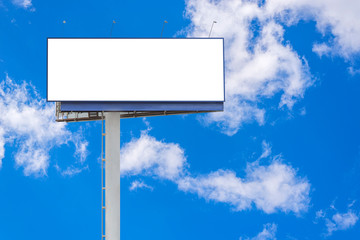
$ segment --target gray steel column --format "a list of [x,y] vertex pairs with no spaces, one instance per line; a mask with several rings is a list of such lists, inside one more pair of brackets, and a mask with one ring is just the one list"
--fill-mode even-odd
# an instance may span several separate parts
[[105,230],[106,240],[120,240],[120,112],[106,112],[105,115],[105,128],[106,132],[105,143],[105,192]]

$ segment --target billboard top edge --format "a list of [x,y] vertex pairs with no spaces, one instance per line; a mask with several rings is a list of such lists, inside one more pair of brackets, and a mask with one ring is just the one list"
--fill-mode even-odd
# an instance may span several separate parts
[[[91,39],[98,40],[96,39],[102,40],[100,39],[109,40],[107,39],[119,40],[119,43],[121,43],[121,40],[130,40],[128,43],[131,44],[137,44],[135,40],[148,40],[152,44],[151,39],[158,40],[170,40],[168,39],[182,40],[186,39],[186,40],[197,39],[202,40],[206,39],[207,40],[218,40],[217,42],[211,43],[211,41],[208,42],[206,41],[202,44],[201,41],[193,41],[193,44],[199,44],[201,45],[205,44],[205,46],[214,46],[211,44],[216,44],[216,48],[214,49],[222,50],[222,53],[216,54],[217,58],[215,58],[221,60],[222,64],[216,64],[223,67],[220,67],[222,71],[222,75],[221,79],[220,76],[216,75],[217,76],[222,80],[222,86],[217,88],[221,91],[220,89],[222,89],[223,93],[221,97],[217,96],[218,95],[220,95],[219,91],[214,88],[219,81],[214,82],[211,82],[215,84],[210,85],[218,92],[213,92],[216,93],[216,97],[211,97],[207,96],[202,98],[202,100],[197,94],[194,98],[194,94],[186,99],[186,97],[174,97],[166,98],[166,96],[154,98],[138,97],[134,97],[127,99],[123,98],[123,99],[118,98],[118,99],[111,98],[105,99],[107,98],[89,98],[88,96],[81,99],[76,97],[72,96],[66,98],[62,98],[58,96],[49,97],[49,55],[49,51],[47,51],[47,95],[46,100],[49,102],[91,102],[95,103],[104,102],[119,102],[117,103],[126,102],[130,102],[134,103],[139,102],[151,102],[156,103],[175,102],[179,103],[190,104],[196,102],[209,103],[220,102],[224,102],[225,100],[225,73],[224,69],[225,65],[224,58],[224,38],[210,38],[206,37],[202,38],[127,38],[99,37],[94,38],[88,37],[49,37],[47,38],[48,44],[48,48],[50,47],[54,48],[58,44],[62,45],[67,44],[75,44],[79,43],[76,40],[83,40],[88,43],[89,44],[93,43],[91,41],[89,42],[85,41],[85,40],[89,39],[90,41]],[[62,87],[66,85],[64,81],[70,86],[66,89],[60,88],[62,93],[67,92],[69,92],[69,89],[76,89],[82,86],[78,84],[74,86],[74,81],[69,82],[71,81],[67,80],[70,79],[68,76],[64,76],[60,77],[59,78],[57,74],[52,74],[52,76],[57,76],[57,78],[61,79],[61,81],[57,81],[62,83]],[[71,70],[68,71],[77,74],[77,72],[70,68],[68,67],[71,66],[76,66],[73,64],[68,64],[69,60],[70,59],[66,58],[65,57],[66,61],[61,61],[57,60],[56,62],[57,64],[61,63],[60,65],[65,63],[69,65],[70,66],[66,66]],[[196,85],[192,83],[189,85],[195,89],[201,89],[199,84]],[[153,43],[158,45],[161,46],[161,41],[154,41]],[[191,44],[191,41],[188,43],[185,41],[182,43],[180,40],[178,44],[185,44]],[[169,65],[168,68],[161,67],[161,72],[164,72],[164,69],[171,69]],[[119,81],[115,81],[109,82],[109,81],[105,83],[111,83],[113,82],[119,85],[120,83]],[[77,71],[83,74],[89,72],[89,71],[85,70],[87,71]],[[168,44],[173,45],[172,41],[168,41]],[[184,62],[180,62],[180,64],[184,64],[188,61],[182,61]],[[101,43],[101,41],[95,41],[96,44]],[[110,84],[106,85],[107,84],[102,84],[105,86],[111,86]],[[115,73],[110,76],[118,76]],[[208,78],[206,77],[202,79],[214,79],[212,78]],[[75,40],[76,41],[66,41],[67,39],[71,40]],[[107,76],[107,77],[103,79],[112,79]],[[186,75],[182,80],[184,79],[188,79]],[[138,65],[138,60],[136,57],[136,62]],[[196,64],[192,64],[191,66],[197,66]],[[116,78],[119,79],[128,79],[126,78]],[[58,66],[59,65],[54,65],[54,64],[50,66]],[[194,88],[194,85],[198,87],[199,88]],[[52,40],[54,40],[53,44],[51,44]],[[173,64],[171,65],[177,66],[177,64]],[[54,71],[54,67],[50,68]],[[84,77],[84,79],[88,79],[88,77]],[[107,87],[103,89],[109,89],[109,87]],[[220,75],[220,71],[221,70],[217,71]],[[125,61],[129,63],[130,60]],[[84,61],[77,61],[82,63]],[[168,59],[166,58],[159,58],[162,59]],[[205,71],[201,71],[204,72],[208,72],[207,70]],[[140,79],[146,79],[144,78],[137,78]],[[139,45],[142,41],[139,41]],[[115,42],[111,44],[116,44],[116,42]],[[113,53],[113,50],[111,50],[111,53]],[[63,53],[63,50],[59,52]],[[203,54],[202,54],[198,56],[203,56]],[[81,79],[78,76],[77,79]],[[87,81],[87,84],[89,84],[89,81]],[[103,77],[102,73],[100,76]],[[60,41],[55,41],[58,39]],[[55,59],[54,57],[50,59]],[[165,83],[166,83],[170,81],[166,81]],[[157,85],[153,84],[152,85],[156,86]],[[174,44],[177,44],[177,43],[174,42]],[[141,52],[143,51],[138,51],[139,52],[143,53]],[[201,61],[196,61],[199,62],[203,62]],[[99,68],[94,68],[97,69],[101,69]],[[82,56],[81,54],[78,56]],[[61,59],[63,58],[59,58],[57,59]],[[167,60],[167,62],[171,62],[169,61]],[[210,62],[211,64],[214,62]],[[147,66],[149,65],[145,65],[143,66]],[[93,63],[94,61],[90,62]],[[162,66],[164,65],[159,64]],[[133,73],[134,71],[130,72]],[[81,84],[81,81],[77,81],[80,82]],[[131,54],[133,54],[132,51]],[[218,60],[217,63],[219,63]],[[136,63],[135,66],[137,66]],[[62,72],[64,72],[63,69]],[[133,87],[132,84],[131,87]],[[112,63],[114,62],[113,60]]]

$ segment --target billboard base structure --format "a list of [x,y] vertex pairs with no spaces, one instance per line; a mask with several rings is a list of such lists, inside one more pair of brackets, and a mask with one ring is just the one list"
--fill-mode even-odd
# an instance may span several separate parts
[[104,114],[105,118],[105,133],[102,134],[105,135],[105,158],[103,162],[105,165],[105,197],[105,205],[102,207],[105,208],[105,229],[104,229],[102,225],[102,240],[120,240],[120,116],[119,112],[108,112]]
[[[97,103],[77,102],[56,102],[56,122],[70,122],[93,121],[101,120],[105,125],[105,133],[102,126],[102,150],[101,156],[102,166],[102,181],[101,185],[102,193],[102,213],[101,240],[120,240],[120,118],[131,118],[159,116],[215,112],[223,111],[223,102],[219,103],[200,104],[188,103],[175,104],[164,103],[154,104],[152,103],[148,104],[140,103],[127,105],[123,103],[112,105],[118,108],[114,110],[104,107],[110,105],[99,102]],[[125,109],[129,106],[140,111],[120,111]],[[162,109],[167,109],[166,105],[177,110],[159,110]],[[142,111],[141,107],[143,104],[147,109]],[[199,110],[182,110],[180,109],[201,109]],[[95,105],[97,109],[89,108]],[[104,136],[105,138],[105,144],[103,144]],[[181,105],[183,107],[175,109]],[[85,110],[94,110],[92,111],[83,111]],[[106,111],[98,111],[100,110],[108,110]]]
[[130,118],[147,117],[160,116],[175,115],[188,114],[201,113],[218,112],[223,111],[223,103],[219,104],[211,104],[217,107],[212,110],[196,110],[190,111],[180,110],[176,111],[172,110],[165,110],[159,111],[161,110],[148,111],[150,110],[143,111],[98,111],[100,110],[94,111],[75,111],[75,109],[68,111],[64,111],[62,105],[67,104],[67,103],[56,102],[56,122],[74,122],[89,121],[93,121],[102,120],[105,115],[105,112],[120,112],[120,118]]

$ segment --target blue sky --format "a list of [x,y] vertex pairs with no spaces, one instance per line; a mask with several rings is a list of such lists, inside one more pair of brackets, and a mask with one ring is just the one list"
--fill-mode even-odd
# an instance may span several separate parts
[[360,42],[359,1],[297,0],[283,1],[190,0],[186,1],[68,1],[0,0],[0,193],[0,239],[100,239],[100,164],[101,122],[63,124],[54,122],[54,104],[46,102],[46,37],[108,37],[114,19],[113,37],[160,37],[163,20],[168,20],[163,37],[206,37],[214,20],[213,37],[224,37],[226,60],[226,101],[224,113],[121,120],[121,239],[357,239],[360,234],[359,216],[360,212],[360,93]]

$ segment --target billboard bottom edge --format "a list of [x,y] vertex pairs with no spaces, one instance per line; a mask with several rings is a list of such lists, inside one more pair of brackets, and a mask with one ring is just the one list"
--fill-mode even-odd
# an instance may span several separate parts
[[155,102],[157,103],[151,102],[61,102],[61,111],[68,112],[95,111],[93,112],[110,111],[167,111],[223,111],[223,102]]

